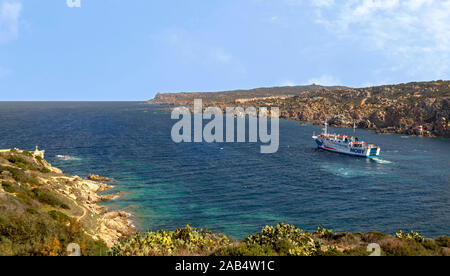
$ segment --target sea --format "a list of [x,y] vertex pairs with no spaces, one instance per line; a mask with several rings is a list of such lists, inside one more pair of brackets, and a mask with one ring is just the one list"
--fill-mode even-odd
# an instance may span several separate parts
[[[0,102],[0,149],[13,148],[32,150],[37,146],[46,150],[46,160],[66,173],[84,177],[92,173],[116,179],[112,192],[122,192],[117,200],[105,203],[109,208],[125,210],[131,214],[139,231],[166,229],[171,230],[186,226],[203,227],[241,239],[267,225],[274,225],[280,222],[293,224],[307,231],[313,231],[319,226],[332,229],[337,232],[357,232],[378,231],[392,234],[400,230],[408,231],[413,230],[430,237],[450,235],[450,139],[406,136],[394,134],[378,135],[373,131],[357,130],[358,138],[382,147],[381,157],[371,160],[332,153],[319,150],[312,139],[312,133],[320,133],[322,127],[285,120],[280,120],[280,147],[276,154],[261,154],[259,143],[174,143],[171,138],[171,129],[175,122],[166,107],[149,105],[141,102]],[[329,128],[329,131],[352,135],[353,130]]]

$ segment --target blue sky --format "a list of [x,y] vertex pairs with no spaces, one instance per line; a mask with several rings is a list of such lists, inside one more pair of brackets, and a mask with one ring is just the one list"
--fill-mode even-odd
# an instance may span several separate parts
[[351,0],[347,1],[319,0],[160,0],[80,0],[81,7],[69,8],[65,0],[0,0],[0,100],[148,100],[158,92],[216,91],[233,89],[305,84],[344,85],[356,87],[424,80],[450,79],[450,0]]

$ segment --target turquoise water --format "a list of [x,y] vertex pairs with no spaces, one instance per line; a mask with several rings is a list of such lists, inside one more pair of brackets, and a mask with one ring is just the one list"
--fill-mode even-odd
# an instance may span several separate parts
[[[339,231],[362,232],[373,230],[391,233],[400,230],[414,230],[433,237],[450,234],[450,140],[409,137],[398,135],[377,135],[373,132],[358,130],[358,134],[362,139],[381,146],[383,155],[377,160],[367,160],[317,150],[311,137],[313,132],[319,133],[321,126],[303,126],[293,121],[280,121],[280,150],[274,155],[261,155],[259,144],[174,144],[169,135],[174,121],[170,120],[170,114],[158,107],[131,102],[125,103],[0,103],[0,148],[18,147],[32,150],[36,144],[47,150],[46,159],[67,173],[84,177],[91,172],[117,179],[115,191],[124,191],[120,199],[106,204],[113,208],[123,208],[134,214],[139,229],[172,229],[189,224],[224,232],[238,238],[259,230],[262,226],[282,221],[294,224],[306,230],[313,230],[319,225]],[[341,129],[337,131],[352,134],[352,129]],[[73,157],[65,160],[56,156],[63,155]]]

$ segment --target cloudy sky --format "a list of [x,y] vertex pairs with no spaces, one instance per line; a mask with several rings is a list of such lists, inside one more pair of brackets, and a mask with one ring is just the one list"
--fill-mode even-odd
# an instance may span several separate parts
[[0,0],[0,100],[148,100],[158,92],[199,91],[216,91],[243,88],[307,84],[342,85],[357,87],[425,80],[450,79],[450,0],[257,0],[80,0],[81,8],[62,0]]

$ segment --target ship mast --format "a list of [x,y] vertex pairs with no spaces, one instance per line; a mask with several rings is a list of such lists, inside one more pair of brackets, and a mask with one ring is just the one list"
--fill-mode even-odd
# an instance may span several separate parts
[[326,120],[324,130],[325,137],[326,136],[328,135],[327,126],[328,128],[328,123]]
[[354,120],[354,124],[353,129],[354,130],[353,141],[357,140],[356,139],[356,123]]

